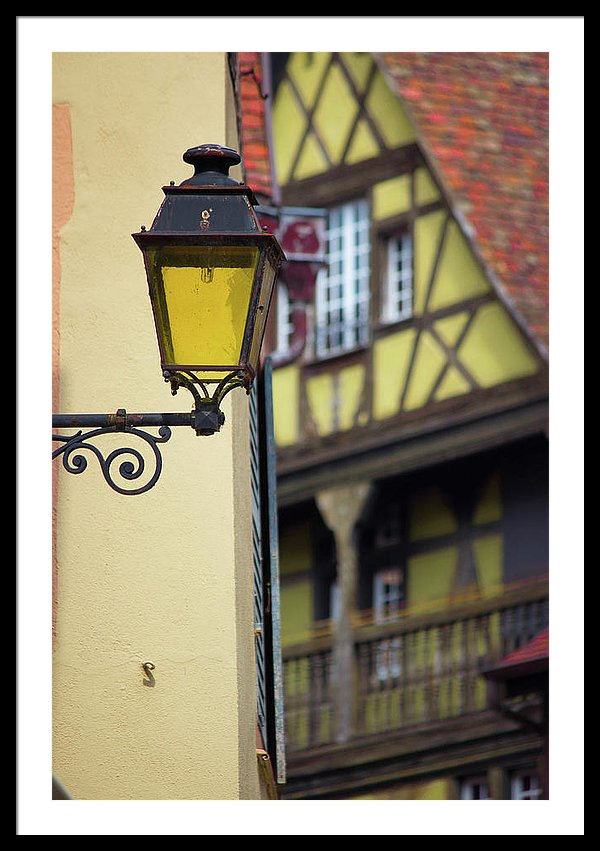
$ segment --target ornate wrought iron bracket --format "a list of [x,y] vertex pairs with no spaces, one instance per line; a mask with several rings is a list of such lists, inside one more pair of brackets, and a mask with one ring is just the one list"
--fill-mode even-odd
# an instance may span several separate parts
[[209,393],[209,381],[200,379],[193,372],[173,371],[166,370],[163,374],[165,381],[170,383],[172,395],[176,395],[181,385],[189,390],[195,400],[195,407],[192,413],[193,419],[193,427],[198,435],[209,435],[219,431],[225,420],[224,414],[220,409],[220,405],[224,397],[232,390],[237,387],[243,387],[248,394],[251,382],[251,377],[240,370],[229,372],[222,380],[215,382],[216,386],[212,394]]
[[[160,424],[158,436],[129,425],[121,425],[131,420],[147,420],[148,415],[139,414],[127,415],[124,409],[120,409],[116,414],[106,415],[53,415],[53,428],[85,426],[100,424],[100,427],[85,432],[80,430],[74,434],[66,435],[56,433],[52,435],[52,441],[63,444],[51,452],[53,460],[61,455],[64,469],[69,473],[80,474],[86,470],[88,462],[82,451],[91,452],[97,459],[106,482],[114,491],[126,495],[135,495],[144,493],[154,486],[158,480],[162,471],[162,457],[159,446],[170,439],[172,432],[168,425]],[[154,465],[154,469],[149,480],[144,485],[136,486],[146,469],[147,461],[136,447],[123,446],[113,450],[105,455],[92,441],[104,434],[124,432],[143,441],[151,448]],[[115,462],[121,459],[118,469],[119,480],[115,478]],[[190,414],[187,418],[189,426]]]
[[[192,374],[174,373],[164,373],[165,380],[170,382],[173,396],[182,385],[191,392],[196,405],[190,413],[137,413],[129,414],[123,409],[119,409],[113,414],[53,414],[53,429],[80,428],[76,433],[67,435],[58,433],[52,435],[52,441],[62,444],[51,452],[53,460],[61,455],[64,469],[71,474],[80,474],[87,468],[88,460],[82,452],[91,452],[97,460],[105,480],[114,491],[124,495],[137,495],[147,492],[157,483],[162,471],[162,458],[160,446],[170,440],[172,427],[187,426],[193,428],[197,435],[209,435],[219,431],[225,420],[220,404],[227,393],[239,386],[249,389],[249,381],[243,372],[235,371],[219,381],[213,393],[209,394],[207,383],[200,380]],[[147,467],[147,461],[138,449],[124,446],[113,450],[106,455],[92,442],[102,435],[120,432],[135,437],[150,447],[154,468],[146,484],[138,485]],[[145,427],[158,427],[158,435],[145,431]],[[118,471],[119,481],[114,476],[114,470]],[[118,458],[122,462],[115,467]],[[83,428],[92,429],[84,432]]]

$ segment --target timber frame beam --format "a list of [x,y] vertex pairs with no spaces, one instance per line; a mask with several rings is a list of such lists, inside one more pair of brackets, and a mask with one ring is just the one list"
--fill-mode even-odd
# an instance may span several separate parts
[[405,473],[495,448],[508,443],[539,434],[547,434],[549,411],[548,398],[542,398],[518,407],[480,417],[469,422],[445,423],[443,429],[423,430],[423,424],[410,433],[406,428],[386,433],[380,437],[375,434],[371,442],[365,442],[359,447],[355,444],[346,451],[339,450],[334,454],[325,450],[309,458],[305,452],[297,464],[292,458],[282,457],[278,467],[278,500],[281,507],[312,498],[318,490],[367,479],[371,480]]

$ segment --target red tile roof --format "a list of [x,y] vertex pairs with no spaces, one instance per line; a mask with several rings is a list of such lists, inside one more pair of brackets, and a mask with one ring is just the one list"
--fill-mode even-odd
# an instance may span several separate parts
[[420,143],[453,201],[470,224],[481,256],[530,329],[544,345],[548,345],[548,113],[549,93],[547,53],[474,53],[382,53],[374,55],[392,88],[400,95],[413,123]]
[[549,629],[547,628],[536,635],[531,641],[504,657],[488,674],[496,679],[507,677],[521,673],[527,673],[532,671],[546,669],[549,657]]

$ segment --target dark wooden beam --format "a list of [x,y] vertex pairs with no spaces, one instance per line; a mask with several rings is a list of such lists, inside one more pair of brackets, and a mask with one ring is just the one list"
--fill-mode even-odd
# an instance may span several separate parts
[[536,758],[543,749],[543,739],[531,731],[525,731],[516,723],[489,710],[470,715],[468,725],[463,717],[436,722],[352,742],[347,745],[333,745],[290,756],[287,787],[283,790],[283,797],[290,799],[321,799],[350,798],[386,787],[422,782],[459,773],[477,773],[489,765],[511,759]]
[[[421,615],[414,615],[401,621],[390,621],[382,624],[368,623],[361,626],[355,626],[353,637],[355,641],[379,641],[424,629],[428,629],[452,622],[479,617],[490,611],[490,598],[480,598],[463,602],[448,609],[442,609]],[[547,600],[549,595],[549,582],[546,577],[504,590],[501,597],[502,607],[511,607],[542,600]],[[282,652],[284,660],[304,658],[309,655],[329,650],[332,645],[332,635],[331,631],[306,641],[283,647]]]
[[330,169],[325,173],[301,181],[291,182],[282,188],[282,204],[292,206],[304,206],[319,207],[342,203],[346,200],[365,195],[365,174],[369,174],[369,185],[413,170],[419,162],[419,152],[416,144],[411,144],[404,147],[364,161],[355,165],[341,165]]
[[283,506],[311,498],[320,489],[367,479],[375,479],[414,471],[495,448],[537,434],[547,434],[549,411],[547,395],[541,391],[536,399],[530,392],[517,404],[514,398],[483,394],[477,401],[469,394],[467,409],[439,403],[435,406],[428,406],[428,419],[402,417],[389,424],[377,423],[345,435],[343,441],[338,433],[331,442],[323,440],[301,445],[290,451],[278,451],[278,503]]

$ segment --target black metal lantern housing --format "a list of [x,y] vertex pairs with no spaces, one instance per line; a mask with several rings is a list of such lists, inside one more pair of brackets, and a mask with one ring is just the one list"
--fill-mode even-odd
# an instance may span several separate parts
[[[224,395],[238,385],[250,389],[258,368],[260,352],[277,272],[285,257],[274,235],[262,231],[254,209],[257,201],[250,187],[229,177],[229,168],[241,161],[240,154],[229,148],[208,144],[188,149],[183,156],[184,161],[194,166],[195,174],[180,184],[163,187],[165,198],[150,229],[131,234],[143,253],[163,372],[174,394],[182,384],[193,393],[195,400],[195,429],[198,434],[211,434],[219,430],[224,418],[219,406]],[[212,393],[207,389],[210,384],[217,384]]]

